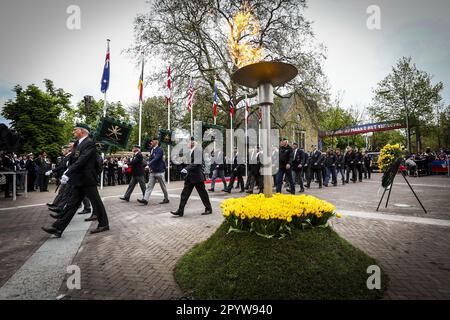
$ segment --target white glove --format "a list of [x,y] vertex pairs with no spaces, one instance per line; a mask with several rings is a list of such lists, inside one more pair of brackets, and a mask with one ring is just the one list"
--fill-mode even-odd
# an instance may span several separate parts
[[60,183],[63,184],[67,184],[68,180],[69,182],[69,177],[65,175],[63,175],[60,180]]
[[50,170],[46,172],[45,175],[46,176],[50,176],[52,172],[52,170]]
[[182,174],[187,174],[187,171],[184,167],[181,171]]

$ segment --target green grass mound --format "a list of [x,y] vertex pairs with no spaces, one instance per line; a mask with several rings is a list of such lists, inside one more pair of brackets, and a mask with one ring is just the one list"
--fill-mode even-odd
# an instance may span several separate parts
[[330,228],[317,228],[304,231],[292,230],[292,236],[282,239],[267,239],[247,232],[226,234],[230,226],[225,222],[209,239],[197,245],[181,258],[175,269],[175,277],[185,295],[194,299],[326,299],[378,299],[382,297],[388,281],[387,277],[381,272],[381,290],[368,290],[366,283],[368,277],[367,268],[371,265],[377,265],[376,261],[343,239]]

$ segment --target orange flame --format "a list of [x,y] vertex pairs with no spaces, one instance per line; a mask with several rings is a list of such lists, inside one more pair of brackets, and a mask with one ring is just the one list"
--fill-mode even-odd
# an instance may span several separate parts
[[230,25],[230,35],[228,39],[228,48],[234,64],[239,68],[262,60],[262,49],[260,45],[256,46],[250,42],[257,37],[260,32],[260,27],[259,23],[253,15],[252,12],[252,8],[245,2],[242,10],[233,16],[232,22]]

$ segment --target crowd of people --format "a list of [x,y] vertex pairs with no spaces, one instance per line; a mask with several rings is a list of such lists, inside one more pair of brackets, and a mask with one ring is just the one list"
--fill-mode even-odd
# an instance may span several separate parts
[[[278,147],[273,147],[271,155],[272,159],[278,159],[279,163],[278,168],[273,163],[273,185],[277,193],[281,191],[282,186],[286,186],[288,192],[294,193],[298,185],[301,192],[310,187],[312,182],[317,183],[319,188],[359,181],[371,178],[372,169],[376,166],[375,160],[370,153],[358,148],[348,146],[345,150],[328,148],[325,152],[317,149],[314,145],[307,151],[300,149],[297,143],[288,144],[287,139],[283,139]],[[263,189],[263,180],[261,172],[263,150],[258,147],[248,149],[246,159],[242,152],[235,149],[232,159],[227,159],[221,150],[203,155],[203,168],[205,176],[211,180],[211,186],[207,191],[214,192],[217,178],[221,178],[223,185],[222,191],[230,193],[233,188],[234,180],[238,181],[236,187],[242,192],[253,193],[256,187],[261,193]],[[64,154],[57,158],[56,162],[52,163],[45,152],[41,152],[35,159],[34,154],[22,155],[16,155],[12,153],[3,153],[0,157],[0,169],[6,171],[27,172],[27,192],[35,191],[48,192],[49,179],[54,178],[58,186],[62,173],[51,172],[64,160]],[[103,186],[129,185],[135,175],[131,164],[135,152],[128,154],[111,155],[105,158],[102,165],[103,175]],[[437,160],[447,160],[449,152],[442,149],[434,153],[428,147],[425,152],[418,154],[412,154],[405,159],[405,165],[410,175],[415,176],[421,174],[432,175],[432,161]],[[183,180],[182,170],[187,166],[185,164],[177,165],[171,164],[171,180]],[[11,197],[12,185],[12,175],[4,175],[2,183],[6,197]],[[148,184],[152,175],[148,166],[143,171],[142,185]],[[25,175],[17,174],[17,190],[24,190],[25,185],[24,180]],[[151,159],[151,152],[142,153],[142,163],[148,163]],[[167,180],[167,170],[158,175],[158,180]],[[167,168],[167,158],[161,158]],[[101,174],[97,177],[99,186]],[[228,185],[225,177],[230,177]],[[244,184],[244,176],[248,177]]]
[[[281,192],[284,185],[291,194],[296,194],[296,185],[300,186],[300,192],[304,192],[306,188],[311,188],[311,182],[317,183],[319,188],[338,185],[338,180],[343,184],[370,179],[372,170],[373,160],[369,154],[354,147],[348,147],[343,151],[337,147],[334,151],[330,148],[325,152],[320,151],[316,146],[312,146],[309,152],[299,148],[298,144],[294,143],[290,146],[287,139],[282,139],[278,148],[273,148],[270,157],[278,161],[278,166],[274,161],[272,165],[273,183],[276,192]],[[223,185],[222,191],[230,193],[233,188],[235,179],[237,183],[236,188],[240,188],[240,192],[254,193],[255,187],[262,193],[264,180],[261,171],[263,164],[263,149],[256,147],[249,150],[246,163],[241,153],[236,148],[234,152],[230,181],[227,186],[224,171],[226,166],[224,158],[218,157],[212,151],[210,159],[212,159],[210,167],[211,187],[208,191],[214,192],[217,177],[221,178]],[[247,172],[247,179],[245,183],[243,178],[246,170],[245,165],[248,163]]]

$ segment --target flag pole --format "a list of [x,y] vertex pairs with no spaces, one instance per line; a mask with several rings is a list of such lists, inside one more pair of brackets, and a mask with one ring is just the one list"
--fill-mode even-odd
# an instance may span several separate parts
[[[169,133],[171,129],[170,117],[171,107],[171,77],[170,62],[169,64],[168,72],[167,89],[167,98],[166,96],[168,114],[167,115],[168,122],[167,126]],[[168,151],[167,172],[167,184],[170,184],[170,174],[171,154],[171,147],[169,143],[168,146]]]
[[246,177],[248,181],[248,147],[247,143],[248,139],[248,119],[249,115],[248,108],[248,98],[246,94],[245,99],[245,152],[246,170]]
[[[105,90],[104,95],[103,115],[103,117],[106,117],[107,103],[107,90]],[[103,190],[104,182],[104,172],[103,168],[102,168],[100,180],[100,189]],[[107,48],[109,54],[110,49],[109,47],[110,39],[107,39]],[[101,155],[103,160],[105,159],[105,155],[103,151]],[[103,167],[103,162],[102,165]],[[109,82],[109,79],[108,80]]]
[[[171,157],[170,148],[170,144],[168,144],[168,160],[167,173],[168,171],[167,179],[167,183],[170,184],[170,169]],[[168,103],[168,130],[170,133],[170,127],[171,129],[170,122],[170,115],[171,103],[169,98]]]
[[142,66],[141,77],[140,81],[142,81],[140,85],[141,85],[139,99],[139,140],[138,145],[142,147],[141,145],[142,133],[142,97],[141,93],[143,90],[143,80],[144,62],[144,52],[141,53],[142,57]]

